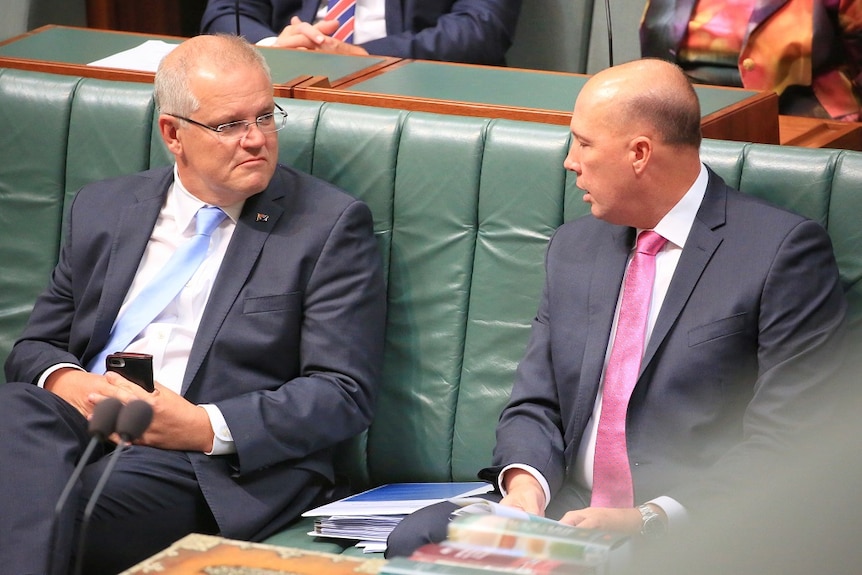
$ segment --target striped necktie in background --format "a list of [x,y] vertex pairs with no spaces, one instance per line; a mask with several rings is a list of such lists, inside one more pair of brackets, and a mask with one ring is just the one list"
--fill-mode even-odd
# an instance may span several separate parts
[[356,0],[328,0],[328,8],[325,20],[339,20],[339,27],[332,37],[343,42],[349,43],[353,43],[354,33],[354,17]]

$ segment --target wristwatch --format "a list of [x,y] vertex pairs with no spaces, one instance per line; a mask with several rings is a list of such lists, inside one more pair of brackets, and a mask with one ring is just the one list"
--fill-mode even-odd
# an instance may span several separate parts
[[642,516],[641,535],[647,538],[652,539],[663,536],[667,531],[667,526],[663,517],[652,509],[648,504],[644,504],[637,507]]

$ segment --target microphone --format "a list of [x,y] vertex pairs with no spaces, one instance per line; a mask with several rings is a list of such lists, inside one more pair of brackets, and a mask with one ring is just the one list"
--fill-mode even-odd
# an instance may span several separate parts
[[116,432],[120,436],[120,441],[112,454],[91,494],[90,499],[84,511],[79,536],[78,550],[75,560],[74,575],[81,575],[88,525],[96,503],[122,451],[143,434],[149,426],[153,417],[152,407],[144,400],[133,400],[124,406],[117,417]]
[[117,398],[106,398],[95,406],[88,424],[88,431],[91,436],[90,440],[60,495],[54,509],[52,521],[52,528],[49,542],[46,574],[51,575],[53,567],[59,517],[73,489],[97,445],[108,437],[115,429],[119,413],[123,405]]
[[236,35],[241,37],[240,28],[240,19],[239,0],[234,0],[235,16]]
[[613,67],[613,42],[612,23],[610,5],[610,0],[605,0],[606,19],[607,25],[608,43],[609,63],[609,67]]

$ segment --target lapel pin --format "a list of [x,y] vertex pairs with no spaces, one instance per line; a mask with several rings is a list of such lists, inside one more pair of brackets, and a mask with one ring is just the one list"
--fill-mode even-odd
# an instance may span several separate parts
[[268,222],[269,218],[269,214],[257,213],[256,218],[256,222]]

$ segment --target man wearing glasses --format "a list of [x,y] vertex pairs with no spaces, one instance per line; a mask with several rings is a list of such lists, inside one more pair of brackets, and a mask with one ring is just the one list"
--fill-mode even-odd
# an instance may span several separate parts
[[[285,127],[286,113],[274,103],[269,68],[254,47],[238,37],[202,36],[185,41],[163,60],[154,79],[159,131],[176,165],[83,187],[74,200],[59,264],[5,366],[8,384],[0,387],[0,570],[6,573],[60,573],[82,563],[84,574],[117,573],[190,532],[213,533],[258,541],[285,527],[304,510],[334,495],[333,447],[363,430],[370,423],[382,358],[385,305],[381,266],[368,207],[326,183],[278,164],[277,131]],[[115,465],[86,525],[86,552],[76,555],[82,513],[109,459],[110,442],[98,447],[62,512],[53,520],[54,506],[89,440],[87,419],[98,403],[113,396],[124,403],[141,398],[153,407],[154,419],[141,438],[114,460]],[[149,393],[116,373],[105,373],[105,357],[114,352],[151,353],[156,391]],[[196,252],[194,263],[176,263],[180,253]],[[176,294],[163,295],[171,283],[179,283]],[[151,296],[165,300],[152,310]]]

